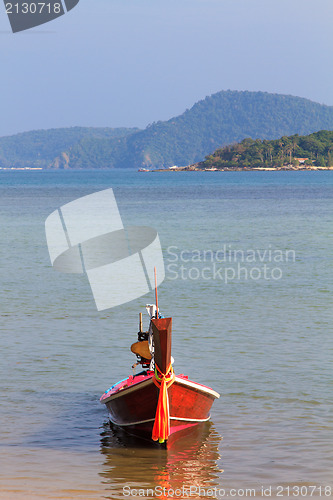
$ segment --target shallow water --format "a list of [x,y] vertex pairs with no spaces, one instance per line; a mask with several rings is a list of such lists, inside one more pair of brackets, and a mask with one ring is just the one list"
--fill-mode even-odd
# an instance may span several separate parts
[[[209,488],[217,488],[215,497],[222,498],[222,487],[232,497],[231,490],[254,488],[257,497],[263,497],[262,489],[272,487],[271,496],[298,492],[292,487],[303,486],[303,497],[321,498],[328,495],[332,474],[332,428],[330,418],[332,327],[332,172],[175,173],[143,174],[130,171],[122,172],[0,172],[1,239],[1,300],[0,433],[0,499],[67,498],[135,498],[141,489],[147,498],[155,498],[165,487],[163,498],[203,497]],[[106,409],[99,403],[99,397],[110,385],[130,374],[134,359],[128,348],[136,338],[138,312],[155,299],[149,295],[105,312],[97,312],[85,276],[59,274],[50,267],[44,232],[44,221],[52,211],[75,198],[113,186],[124,225],[150,225],[158,230],[165,258],[166,279],[159,288],[159,304],[164,313],[173,317],[173,352],[175,371],[214,388],[222,397],[213,404],[211,422],[199,437],[183,441],[172,453],[145,447],[124,439],[109,428]],[[234,498],[246,496],[240,490]]]

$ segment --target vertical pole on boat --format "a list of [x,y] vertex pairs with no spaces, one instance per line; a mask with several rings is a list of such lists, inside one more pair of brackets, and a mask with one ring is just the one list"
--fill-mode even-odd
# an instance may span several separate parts
[[139,315],[139,331],[141,334],[143,326],[142,323],[142,312],[140,312]]
[[158,304],[157,287],[157,277],[156,266],[154,267],[155,283],[155,291],[156,307],[156,319],[158,319]]

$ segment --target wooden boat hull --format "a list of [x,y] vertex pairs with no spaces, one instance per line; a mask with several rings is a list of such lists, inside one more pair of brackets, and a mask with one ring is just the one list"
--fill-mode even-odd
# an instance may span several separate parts
[[[102,396],[101,400],[108,408],[110,419],[113,424],[121,427],[125,431],[138,437],[151,440],[152,430],[154,422],[159,393],[159,388],[154,385],[152,371],[147,374],[131,377],[117,384]],[[170,433],[167,442],[169,448],[174,440],[188,433],[192,428],[209,420],[211,407],[215,399],[220,395],[208,387],[191,381],[185,375],[179,375],[168,390],[170,423]]]

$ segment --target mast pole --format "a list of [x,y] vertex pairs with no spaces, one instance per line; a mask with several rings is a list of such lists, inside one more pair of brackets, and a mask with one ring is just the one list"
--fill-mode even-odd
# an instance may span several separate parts
[[155,283],[155,292],[156,308],[156,319],[158,319],[158,304],[157,287],[157,277],[156,266],[154,267]]

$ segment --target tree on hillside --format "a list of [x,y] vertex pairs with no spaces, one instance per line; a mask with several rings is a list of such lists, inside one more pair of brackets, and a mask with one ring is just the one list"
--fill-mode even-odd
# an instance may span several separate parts
[[289,165],[298,166],[299,162],[295,156],[295,151],[302,158],[307,158],[304,165],[312,166],[315,160],[317,165],[326,166],[333,166],[333,131],[321,131],[304,137],[296,135],[290,137],[284,136],[277,140],[262,140],[245,139],[239,143],[219,149],[207,157],[205,161],[198,164],[204,167],[228,168],[232,169],[237,168],[248,168],[268,165],[282,168]]

